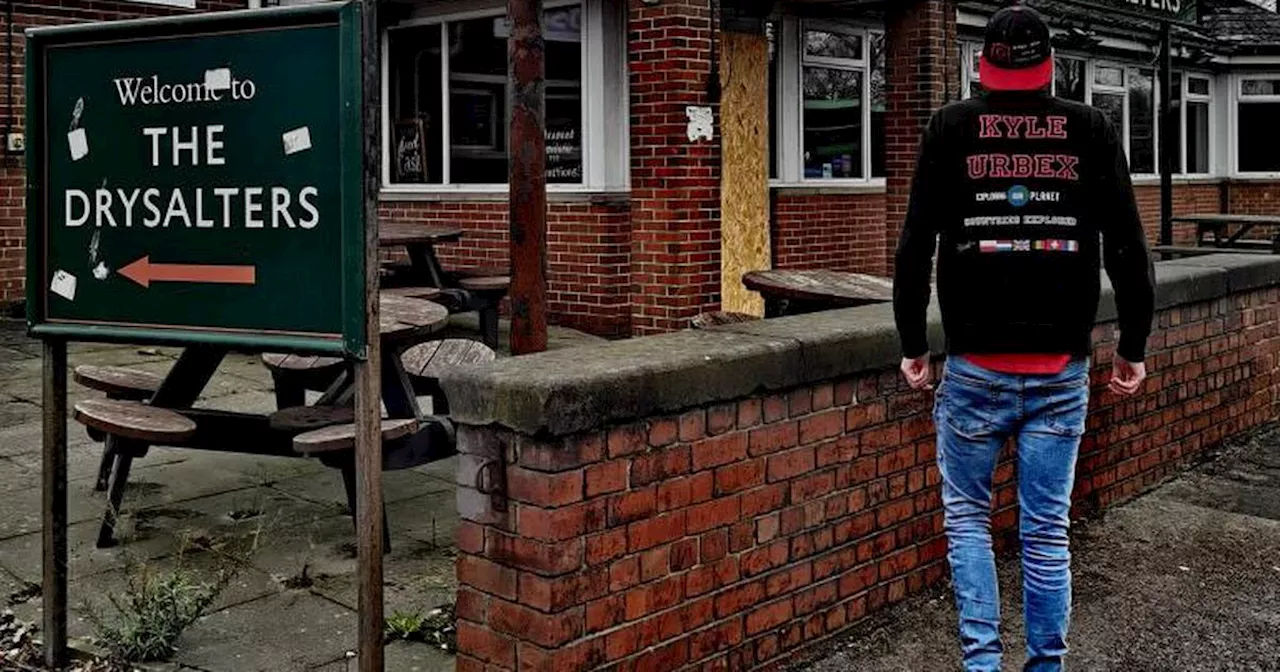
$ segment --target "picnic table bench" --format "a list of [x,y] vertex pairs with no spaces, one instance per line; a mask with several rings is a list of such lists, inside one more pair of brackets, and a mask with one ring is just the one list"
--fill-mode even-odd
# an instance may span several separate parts
[[[117,517],[133,460],[145,455],[150,446],[156,445],[282,456],[312,455],[318,445],[333,446],[338,430],[331,431],[317,444],[314,437],[295,444],[295,439],[312,431],[350,425],[354,379],[344,370],[317,403],[321,408],[284,408],[271,415],[222,411],[192,407],[227,353],[225,348],[208,345],[187,347],[148,399],[90,399],[76,404],[75,419],[105,436],[104,458],[111,466],[107,505],[98,539],[99,548],[114,545]],[[453,428],[446,418],[425,416],[419,409],[410,377],[401,360],[402,353],[446,326],[448,310],[429,301],[385,294],[380,297],[380,336],[384,352],[381,373],[383,402],[390,420],[401,420],[389,434],[384,431],[384,469],[407,468],[454,454]],[[79,376],[97,389],[105,388],[104,379],[126,380],[121,371],[108,376],[89,368]],[[352,461],[353,450],[329,465],[344,469]],[[293,360],[291,365],[308,369],[310,360],[304,357]],[[279,366],[290,365],[289,354],[272,360]],[[414,430],[402,434],[404,426]]]
[[[1263,249],[1270,252],[1280,252],[1280,216],[1206,213],[1178,215],[1169,218],[1173,222],[1195,223],[1197,229],[1197,241],[1199,245],[1205,245],[1205,235],[1211,235],[1213,246],[1219,248],[1240,248]],[[1270,239],[1252,240],[1244,237],[1258,227],[1276,227]],[[1239,227],[1233,232],[1228,229],[1234,225]]]
[[765,300],[765,317],[773,317],[892,301],[892,280],[871,275],[829,270],[762,270],[747,272],[741,280],[747,288],[760,293]]

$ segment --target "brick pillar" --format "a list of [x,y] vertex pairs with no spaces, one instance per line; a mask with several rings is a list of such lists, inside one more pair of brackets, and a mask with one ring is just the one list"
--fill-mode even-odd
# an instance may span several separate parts
[[887,190],[886,197],[886,270],[891,275],[894,269],[894,256],[906,211],[919,145],[920,133],[927,124],[932,112],[959,94],[959,56],[956,44],[956,14],[954,0],[901,0],[886,11],[887,85],[888,95],[886,153]]
[[665,0],[654,5],[631,0],[629,19],[630,128],[632,201],[632,226],[630,271],[632,330],[635,335],[686,328],[691,317],[720,303],[720,202],[718,121],[712,140],[689,140],[687,106],[709,107],[715,114],[718,101],[709,94],[708,83],[712,70],[713,23],[709,0]]

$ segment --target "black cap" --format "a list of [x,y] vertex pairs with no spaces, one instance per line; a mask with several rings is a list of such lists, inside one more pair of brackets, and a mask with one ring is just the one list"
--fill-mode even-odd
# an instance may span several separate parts
[[980,70],[980,79],[984,88],[995,90],[1039,89],[1047,86],[1052,78],[1052,43],[1049,28],[1038,12],[1027,6],[1017,5],[999,10],[991,18],[988,23]]

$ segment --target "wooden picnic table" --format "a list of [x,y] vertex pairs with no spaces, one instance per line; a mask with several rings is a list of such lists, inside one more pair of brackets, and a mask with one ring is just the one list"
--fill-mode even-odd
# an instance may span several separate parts
[[[297,457],[292,444],[293,434],[302,433],[273,426],[271,415],[192,408],[230,350],[221,346],[197,345],[185,348],[148,403],[155,408],[171,409],[194,422],[194,430],[163,445],[262,455]],[[380,296],[380,336],[383,347],[381,362],[382,399],[389,418],[416,420],[422,428],[406,441],[409,449],[392,458],[388,468],[404,468],[451,455],[455,447],[448,444],[453,430],[439,422],[421,422],[425,419],[400,355],[405,349],[426,341],[448,324],[448,312],[444,307],[426,300],[393,295]],[[113,457],[112,475],[108,490],[108,503],[97,545],[104,547],[113,545],[115,522],[133,459],[144,456],[151,444],[125,436],[107,435],[108,451]],[[349,370],[342,374],[316,403],[318,407],[344,408],[353,402],[355,379]]]
[[[1197,227],[1197,242],[1203,246],[1205,234],[1212,234],[1214,247],[1225,248],[1246,247],[1244,237],[1255,228],[1261,226],[1277,227],[1270,240],[1266,242],[1265,248],[1273,252],[1280,252],[1280,216],[1209,213],[1201,213],[1174,216],[1170,218],[1172,222],[1194,223]],[[1239,225],[1238,230],[1228,235],[1228,226]]]
[[816,270],[765,270],[748,272],[741,279],[747,288],[760,293],[766,301],[766,317],[773,317],[892,301],[892,280],[871,275],[820,269]]
[[402,247],[406,249],[414,275],[419,282],[429,282],[432,287],[445,288],[445,272],[436,255],[434,246],[439,243],[455,242],[463,236],[462,228],[405,222],[384,222],[379,224],[379,247]]

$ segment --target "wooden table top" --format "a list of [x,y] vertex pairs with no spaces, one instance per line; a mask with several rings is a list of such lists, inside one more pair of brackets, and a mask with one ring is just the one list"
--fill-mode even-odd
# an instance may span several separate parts
[[1262,215],[1239,215],[1215,213],[1176,215],[1171,217],[1171,221],[1206,223],[1243,223],[1280,225],[1280,216]]
[[380,297],[380,333],[383,339],[399,341],[411,341],[435,333],[445,327],[449,319],[448,309],[438,304],[427,300],[382,293]]
[[385,247],[412,244],[434,243],[455,241],[462,238],[463,232],[461,228],[404,222],[385,222],[379,224],[379,245]]
[[831,303],[833,305],[859,305],[867,303],[892,301],[892,280],[865,274],[825,270],[766,270],[749,272],[743,276],[743,283],[747,288],[772,298]]

